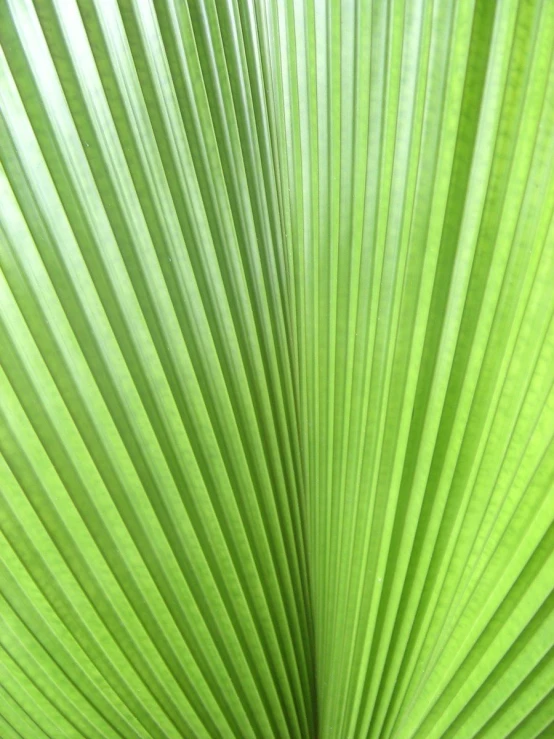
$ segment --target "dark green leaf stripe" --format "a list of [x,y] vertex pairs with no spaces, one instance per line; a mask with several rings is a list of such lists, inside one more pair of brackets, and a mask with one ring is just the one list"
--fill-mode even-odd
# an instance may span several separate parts
[[0,0],[0,738],[85,737],[435,738],[546,739],[554,730],[554,2],[534,0]]

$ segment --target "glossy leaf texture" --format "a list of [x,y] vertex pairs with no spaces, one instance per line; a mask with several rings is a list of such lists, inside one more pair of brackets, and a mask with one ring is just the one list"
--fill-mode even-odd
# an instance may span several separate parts
[[326,738],[550,737],[554,723],[554,2],[538,0],[0,0],[0,737],[191,737]]

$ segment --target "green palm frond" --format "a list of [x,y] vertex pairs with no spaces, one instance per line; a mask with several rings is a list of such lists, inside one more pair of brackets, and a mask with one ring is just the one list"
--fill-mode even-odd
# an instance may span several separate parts
[[122,737],[405,738],[475,737],[531,739],[554,734],[554,2],[543,0],[0,0],[0,738]]

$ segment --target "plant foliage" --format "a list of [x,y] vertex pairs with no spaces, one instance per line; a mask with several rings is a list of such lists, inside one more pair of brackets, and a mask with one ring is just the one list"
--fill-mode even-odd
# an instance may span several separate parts
[[540,0],[0,0],[0,737],[81,737],[398,739],[554,736],[554,1]]

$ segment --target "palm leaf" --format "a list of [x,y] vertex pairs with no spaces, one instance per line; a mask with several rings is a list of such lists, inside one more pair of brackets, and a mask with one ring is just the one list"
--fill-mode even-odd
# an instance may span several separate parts
[[554,731],[554,65],[554,3],[538,0],[387,0],[0,0],[0,737],[423,737],[547,737]]

